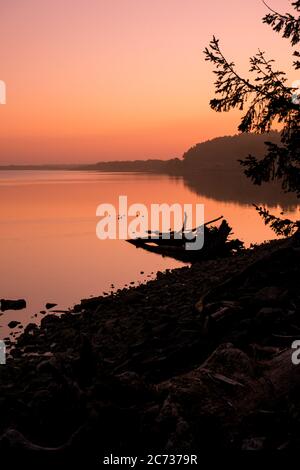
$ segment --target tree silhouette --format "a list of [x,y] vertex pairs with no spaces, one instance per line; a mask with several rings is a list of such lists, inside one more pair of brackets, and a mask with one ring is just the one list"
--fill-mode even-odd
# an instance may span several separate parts
[[[260,133],[269,132],[275,123],[281,123],[281,139],[279,145],[271,142],[266,142],[266,152],[264,158],[260,159],[252,155],[240,161],[245,169],[245,174],[257,185],[276,180],[280,181],[283,192],[294,192],[300,199],[300,101],[299,90],[288,86],[286,72],[274,69],[274,60],[268,59],[265,53],[259,50],[257,54],[250,58],[250,72],[252,79],[242,77],[237,71],[234,63],[227,60],[220,47],[219,40],[214,37],[204,52],[206,60],[214,63],[216,76],[215,87],[216,98],[210,101],[211,108],[218,112],[227,112],[235,108],[245,111],[238,128],[241,133],[251,132]],[[300,0],[291,3],[296,12],[294,16],[288,13],[283,15],[273,10],[265,3],[270,12],[263,18],[263,22],[271,26],[273,30],[289,40],[293,47],[300,43]],[[281,219],[269,214],[267,208],[255,206],[266,223],[272,227],[277,234],[289,235],[300,227],[300,221],[294,222],[287,219]],[[292,54],[294,58],[293,66],[296,70],[300,69],[300,51],[295,50]]]

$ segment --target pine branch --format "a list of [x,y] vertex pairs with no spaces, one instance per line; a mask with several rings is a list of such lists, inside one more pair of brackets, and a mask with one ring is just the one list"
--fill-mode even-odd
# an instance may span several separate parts
[[[236,108],[242,110],[247,107],[238,128],[240,132],[269,132],[272,128],[274,122],[282,125],[280,146],[271,142],[266,142],[266,152],[264,158],[258,158],[252,155],[240,161],[246,175],[255,184],[259,185],[273,181],[280,181],[283,192],[294,192],[300,199],[300,106],[298,101],[295,97],[295,88],[288,87],[286,75],[283,71],[274,69],[274,61],[266,58],[265,53],[260,50],[250,60],[250,72],[253,76],[252,81],[241,76],[236,70],[234,62],[229,62],[220,49],[219,40],[214,37],[204,52],[206,60],[212,62],[215,67],[214,73],[217,77],[215,84],[215,92],[217,97],[210,101],[211,108],[219,112],[226,111]],[[282,15],[273,10],[267,5],[271,12],[264,17],[263,21],[272,26],[273,30],[279,33],[285,38],[289,38],[293,46],[300,42],[300,17],[296,18],[290,14]],[[260,208],[256,208],[265,221],[277,234],[287,236],[300,227],[300,222],[293,222],[288,219],[281,219],[272,215],[264,208]],[[292,54],[296,59],[293,66],[300,70],[300,51],[296,51]],[[291,3],[296,11],[300,12],[300,0]]]
[[253,205],[261,217],[263,218],[265,225],[269,226],[278,236],[282,236],[286,237],[291,236],[299,229],[300,225],[299,221],[294,222],[289,219],[282,219],[273,215],[264,207],[258,206],[254,204]]
[[[292,46],[294,46],[300,42],[300,17],[296,18],[292,15],[288,13],[284,14],[281,14],[275,11],[264,1],[263,2],[266,6],[271,12],[264,17],[263,22],[271,26],[274,31],[280,33],[282,32],[282,37],[285,38],[290,39]],[[300,11],[300,1],[292,2],[292,5],[296,11]]]

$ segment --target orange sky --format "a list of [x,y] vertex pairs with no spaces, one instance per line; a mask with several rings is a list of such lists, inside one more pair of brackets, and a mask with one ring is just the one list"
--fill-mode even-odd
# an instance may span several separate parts
[[[88,162],[111,159],[155,158],[179,157],[192,145],[208,138],[236,132],[239,113],[217,114],[210,110],[208,103],[213,94],[213,80],[212,67],[204,61],[203,50],[213,34],[221,38],[225,54],[236,62],[242,71],[248,70],[247,57],[261,48],[277,59],[279,68],[291,70],[290,46],[260,21],[267,9],[260,0],[213,0],[46,0],[10,0],[0,2],[0,79],[5,81],[7,86],[7,104],[0,107],[0,163]],[[269,0],[273,8],[286,11],[289,7],[289,0]],[[293,70],[290,76],[292,82],[300,77]]]

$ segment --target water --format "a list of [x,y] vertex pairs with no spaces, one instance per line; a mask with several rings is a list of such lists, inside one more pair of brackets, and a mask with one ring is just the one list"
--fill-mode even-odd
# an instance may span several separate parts
[[[235,236],[247,242],[260,242],[274,237],[273,232],[265,226],[251,205],[242,198],[242,202],[218,193],[216,197],[201,188],[205,186],[186,179],[157,175],[54,171],[1,171],[0,176],[0,248],[1,270],[0,298],[14,299],[25,298],[27,302],[27,310],[4,312],[0,317],[0,339],[8,333],[7,323],[12,320],[19,320],[26,323],[40,318],[39,311],[45,309],[46,302],[58,303],[57,309],[67,309],[84,298],[117,289],[133,281],[138,283],[154,277],[157,271],[184,265],[169,258],[163,258],[136,248],[120,240],[99,241],[96,236],[96,207],[103,202],[117,204],[119,195],[127,195],[129,204],[137,202],[146,204],[155,203],[203,203],[205,207],[205,220],[212,219],[221,215],[225,216],[233,228]],[[286,215],[296,217],[299,210],[293,205]],[[275,203],[274,213],[280,213],[280,207]]]

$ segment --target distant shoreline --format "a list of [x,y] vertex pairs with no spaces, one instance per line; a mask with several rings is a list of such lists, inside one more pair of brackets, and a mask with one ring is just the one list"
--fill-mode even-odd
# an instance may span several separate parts
[[192,191],[200,196],[204,196],[221,201],[241,203],[251,205],[254,203],[258,205],[265,204],[269,207],[275,207],[279,204],[284,211],[294,210],[300,204],[293,194],[283,192],[279,184],[275,182],[259,186],[255,185],[244,175],[241,167],[237,165],[236,167],[204,166],[199,166],[185,165],[182,160],[177,167],[170,165],[166,165],[170,160],[164,162],[164,165],[158,166],[149,165],[147,161],[125,162],[104,162],[100,164],[82,165],[20,165],[0,166],[0,175],[6,171],[13,175],[14,171],[24,171],[24,177],[26,171],[36,172],[41,171],[52,173],[61,171],[73,173],[80,172],[106,174],[104,173],[119,174],[124,174],[149,175],[182,179],[184,183]]
[[[137,160],[135,161],[109,161],[87,164],[53,164],[35,165],[31,164],[21,165],[4,165],[0,166],[0,171],[29,171],[27,170],[36,171],[79,171],[122,172],[138,172],[161,173],[166,173],[166,170],[170,170],[169,166],[172,165],[172,160]],[[182,166],[179,160],[180,164],[177,165],[178,170]]]
[[204,167],[192,169],[186,169],[182,167],[180,171],[176,171],[166,168],[155,168],[147,168],[146,165],[142,167],[138,165],[135,166],[131,164],[127,166],[123,165],[115,165],[116,162],[104,162],[103,166],[98,164],[92,165],[50,165],[52,166],[29,165],[0,166],[0,171],[66,171],[96,171],[104,173],[106,172],[125,173],[145,173],[166,174],[182,176],[186,174],[203,171],[218,171],[239,172],[239,170],[234,168],[225,168],[217,166],[215,167]]
[[250,154],[261,157],[265,154],[265,142],[270,140],[278,144],[280,143],[280,134],[277,132],[271,132],[268,134],[241,134],[233,136],[226,136],[220,137],[204,142],[195,145],[183,154],[182,158],[173,158],[165,160],[152,158],[145,160],[142,159],[126,160],[102,161],[93,163],[72,163],[18,164],[0,165],[0,171],[30,170],[35,171],[39,170],[56,171],[60,170],[71,171],[89,171],[112,172],[141,172],[161,174],[182,175],[191,174],[195,172],[206,170],[238,171],[242,173],[241,166],[239,160],[244,159]]

